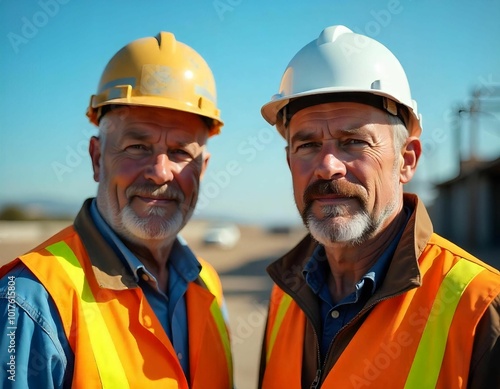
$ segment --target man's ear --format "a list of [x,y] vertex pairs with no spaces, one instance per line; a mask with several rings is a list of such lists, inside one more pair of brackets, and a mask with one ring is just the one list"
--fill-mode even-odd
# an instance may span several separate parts
[[405,184],[409,182],[413,177],[416,171],[417,165],[422,152],[422,147],[420,139],[417,137],[409,137],[401,151],[400,160],[401,158],[400,173],[400,179],[401,183]]
[[99,138],[95,136],[92,136],[89,143],[89,152],[91,159],[94,175],[93,173],[93,177],[95,182],[99,182],[99,180],[101,165],[100,167],[101,162],[100,157],[101,159],[101,143]]
[[285,149],[287,163],[289,168],[290,168],[290,163],[289,150],[289,146],[286,146]]

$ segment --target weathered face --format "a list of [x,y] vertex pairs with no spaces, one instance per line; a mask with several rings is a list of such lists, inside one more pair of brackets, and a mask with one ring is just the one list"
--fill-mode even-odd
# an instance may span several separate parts
[[94,178],[98,183],[97,205],[101,213],[109,225],[122,237],[136,243],[143,244],[149,240],[162,240],[174,237],[190,218],[195,207],[198,195],[200,180],[206,168],[209,156],[205,149],[208,133],[207,128],[199,116],[184,112],[166,109],[144,107],[138,108],[123,107],[110,112],[101,120],[100,138],[92,138],[90,148],[94,171]]
[[389,222],[402,205],[402,181],[400,175],[400,168],[403,158],[399,152],[395,152],[393,130],[386,113],[378,109],[358,103],[341,103],[337,102],[312,106],[299,111],[291,119],[287,134],[288,144],[287,157],[292,176],[295,200],[298,209],[306,225],[315,239],[326,245],[335,242],[344,242],[354,244],[362,243]]

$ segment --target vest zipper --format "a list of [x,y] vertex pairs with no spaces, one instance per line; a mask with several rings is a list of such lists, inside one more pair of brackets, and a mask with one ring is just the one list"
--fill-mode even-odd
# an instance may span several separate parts
[[310,387],[310,389],[317,389],[320,382],[321,375],[322,373],[321,369],[318,369],[316,373],[316,374],[315,378]]
[[[316,375],[310,387],[310,389],[314,389],[318,388],[320,383],[322,372],[321,358],[320,351],[319,342],[319,338],[315,329],[314,324],[312,327],[315,337],[317,341],[317,358],[318,368],[316,371]],[[324,363],[323,366],[324,368]]]

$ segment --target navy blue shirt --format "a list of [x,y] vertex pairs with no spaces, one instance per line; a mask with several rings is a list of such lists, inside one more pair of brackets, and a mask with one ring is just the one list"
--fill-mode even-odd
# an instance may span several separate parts
[[318,298],[320,303],[320,308],[322,328],[319,336],[321,360],[324,361],[330,345],[337,333],[355,317],[361,310],[369,298],[383,282],[392,257],[402,234],[402,230],[397,238],[392,241],[390,245],[364,276],[356,283],[355,291],[350,294],[336,304],[334,304],[327,283],[327,276],[330,271],[330,269],[323,245],[318,245],[303,270],[303,274],[307,284]]

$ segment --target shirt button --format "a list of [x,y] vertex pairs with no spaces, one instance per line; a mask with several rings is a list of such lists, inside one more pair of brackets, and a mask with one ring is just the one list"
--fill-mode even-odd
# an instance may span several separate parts
[[340,314],[337,310],[333,310],[331,313],[331,317],[334,319],[337,319],[340,315]]
[[146,274],[142,274],[141,278],[145,281],[149,281],[149,276]]
[[179,352],[177,355],[179,360],[182,360],[183,356],[182,353]]

